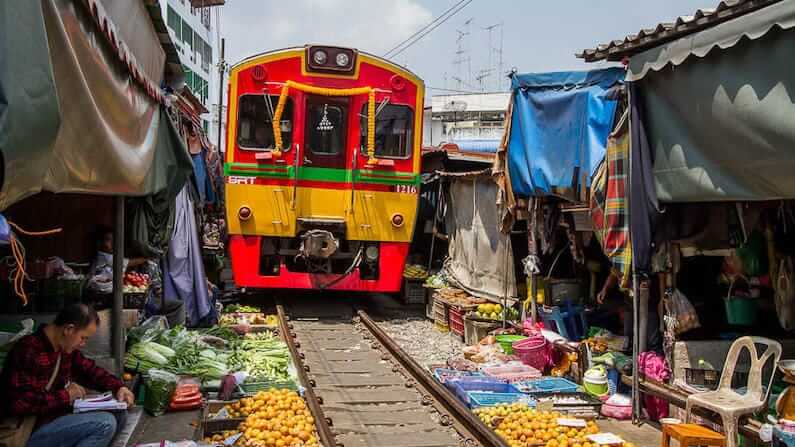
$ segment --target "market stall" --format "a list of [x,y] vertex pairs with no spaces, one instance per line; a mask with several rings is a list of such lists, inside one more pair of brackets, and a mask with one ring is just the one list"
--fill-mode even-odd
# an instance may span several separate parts
[[[794,198],[789,175],[793,159],[789,149],[793,144],[792,108],[786,92],[792,89],[792,72],[779,57],[793,47],[793,1],[722,4],[714,11],[697,11],[698,27],[688,28],[695,18],[682,18],[645,35],[642,44],[637,36],[581,53],[587,61],[605,60],[626,61],[629,92],[628,179],[620,199],[629,201],[621,228],[626,237],[620,253],[631,254],[631,271],[635,310],[635,332],[644,333],[644,327],[662,329],[665,359],[672,372],[668,386],[686,392],[688,405],[706,405],[720,393],[736,397],[747,387],[760,394],[732,413],[720,412],[729,445],[736,445],[736,417],[752,417],[765,424],[767,414],[780,419],[778,430],[786,430],[789,423],[779,410],[768,406],[786,386],[776,368],[779,358],[792,358],[790,278],[791,274],[790,201]],[[733,352],[744,343],[749,352],[738,358]],[[640,416],[641,401],[636,393],[636,416]],[[676,400],[662,388],[657,395]],[[635,345],[635,357],[645,350],[642,345]],[[753,335],[752,344],[743,341],[743,335]],[[635,373],[634,391],[642,389]],[[664,37],[663,33],[674,33],[677,38]]]
[[203,329],[189,330],[182,327],[169,328],[163,316],[152,318],[130,332],[128,339],[129,348],[125,361],[125,371],[142,378],[138,390],[139,401],[151,418],[169,413],[201,410],[201,420],[197,428],[196,438],[210,444],[245,445],[319,445],[313,417],[299,391],[303,389],[291,353],[280,329],[278,317],[251,306],[232,304],[225,307],[218,325]]

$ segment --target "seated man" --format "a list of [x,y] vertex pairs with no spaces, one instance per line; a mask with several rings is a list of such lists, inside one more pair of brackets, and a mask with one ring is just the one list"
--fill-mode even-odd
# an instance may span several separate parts
[[83,304],[75,304],[67,307],[57,315],[53,323],[43,326],[35,333],[19,340],[8,354],[0,380],[1,404],[5,414],[15,416],[36,416],[36,425],[27,446],[108,446],[119,428],[114,414],[107,412],[95,412],[72,414],[72,405],[76,399],[85,397],[87,388],[102,392],[111,391],[118,400],[133,405],[134,396],[121,380],[83,356],[79,350],[96,331],[100,321],[97,312]]

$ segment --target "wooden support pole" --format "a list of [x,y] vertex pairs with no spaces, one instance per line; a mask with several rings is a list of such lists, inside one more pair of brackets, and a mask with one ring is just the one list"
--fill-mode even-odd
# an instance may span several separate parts
[[124,248],[125,232],[125,198],[121,196],[115,198],[114,202],[115,208],[114,222],[113,271],[113,290],[112,313],[111,329],[112,333],[112,351],[114,355],[116,369],[118,374],[123,373],[124,349],[123,302],[124,257],[125,258]]

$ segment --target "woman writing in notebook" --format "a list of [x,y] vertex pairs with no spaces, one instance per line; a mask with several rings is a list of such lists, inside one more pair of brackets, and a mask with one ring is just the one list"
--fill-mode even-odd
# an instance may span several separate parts
[[132,405],[135,397],[121,380],[85,357],[80,351],[90,337],[94,335],[100,322],[98,315],[93,309],[83,304],[76,304],[67,307],[57,315],[53,323],[44,326],[35,333],[19,340],[8,355],[0,380],[1,403],[7,415],[27,418],[34,428],[27,446],[106,446],[110,444],[120,425],[117,421],[118,414],[100,411],[72,414],[72,406],[75,400],[86,397],[86,389],[113,393],[117,400]]

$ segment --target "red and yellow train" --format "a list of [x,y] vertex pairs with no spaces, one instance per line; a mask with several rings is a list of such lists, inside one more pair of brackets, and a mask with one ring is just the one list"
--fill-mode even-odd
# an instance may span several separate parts
[[408,70],[384,59],[348,48],[325,46],[308,46],[270,52],[249,58],[230,68],[227,148],[225,164],[227,217],[230,237],[229,249],[236,284],[241,287],[260,288],[324,289],[372,292],[399,292],[404,266],[415,225],[419,197],[424,83]]

